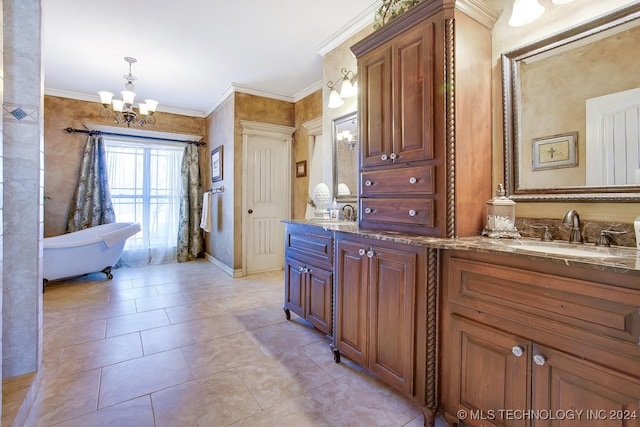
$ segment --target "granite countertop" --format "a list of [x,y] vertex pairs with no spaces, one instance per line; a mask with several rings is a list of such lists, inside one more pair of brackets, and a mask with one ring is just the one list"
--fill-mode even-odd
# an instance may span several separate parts
[[320,227],[324,230],[350,234],[387,241],[424,246],[436,249],[467,250],[479,252],[513,255],[531,259],[544,260],[569,266],[576,266],[635,275],[640,276],[640,252],[634,248],[617,246],[607,247],[596,247],[593,243],[579,244],[571,244],[561,241],[543,242],[538,239],[525,238],[517,239],[495,239],[479,236],[451,239],[412,235],[386,231],[364,230],[359,228],[357,223],[348,221],[310,220],[306,221],[284,221],[293,224],[305,224]]

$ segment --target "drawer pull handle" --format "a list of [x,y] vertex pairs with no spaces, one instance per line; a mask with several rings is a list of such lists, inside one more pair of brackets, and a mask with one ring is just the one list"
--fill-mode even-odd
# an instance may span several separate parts
[[374,254],[373,250],[369,249],[367,252],[367,256],[368,258],[372,258],[374,255]]
[[384,161],[388,160],[388,158],[387,154],[382,154],[381,156],[381,160]]
[[365,208],[365,212],[366,214],[370,214],[374,211],[370,208]]
[[524,347],[520,345],[515,345],[517,346],[512,347],[512,351],[513,355],[517,357],[521,357],[524,353]]
[[409,180],[410,184],[416,184],[418,180],[416,179],[418,178],[412,177],[411,176]]
[[408,213],[409,215],[409,216],[413,217],[417,215],[417,211],[413,209],[411,209],[411,211],[410,209]]
[[360,250],[359,248],[358,254],[361,256],[365,255],[366,251],[362,248]]
[[394,160],[400,157],[395,153],[391,153],[389,157],[390,157],[391,160]]
[[373,184],[374,183],[370,180],[366,180],[365,182],[365,186],[372,186]]
[[541,366],[545,365],[547,361],[547,357],[545,355],[541,354],[537,354],[533,356],[533,360],[536,365]]

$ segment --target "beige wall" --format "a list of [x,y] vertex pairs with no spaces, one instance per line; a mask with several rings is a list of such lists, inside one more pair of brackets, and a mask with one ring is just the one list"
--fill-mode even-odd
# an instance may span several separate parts
[[310,165],[310,157],[308,139],[308,131],[302,125],[311,120],[321,118],[323,106],[322,101],[322,91],[319,90],[295,103],[295,123],[296,131],[294,137],[294,162],[307,161],[307,176],[297,178],[294,170],[292,180],[293,184],[292,219],[304,219],[307,205]]
[[[44,237],[64,234],[70,205],[77,181],[82,154],[87,138],[87,134],[69,134],[63,130],[68,127],[83,129],[85,124],[93,124],[115,126],[112,120],[100,118],[101,104],[50,96],[44,96],[44,111],[45,185],[44,190],[46,195],[44,221]],[[156,112],[157,122],[150,130],[163,132],[205,135],[205,119],[180,115]],[[207,156],[203,147],[200,151],[200,156]]]
[[[222,193],[213,194],[211,199],[212,225],[212,233],[205,233],[205,251],[212,256],[229,267],[233,269],[235,258],[234,229],[234,222],[236,210],[235,199],[235,170],[234,157],[235,153],[234,136],[234,97],[230,95],[206,120],[206,140],[205,155],[201,157],[201,175],[203,182],[203,190],[208,190],[213,187],[224,186],[226,190]],[[211,150],[223,145],[223,181],[212,182],[210,160]]]
[[[329,186],[333,198],[334,197],[333,172],[332,166],[333,160],[332,122],[334,119],[342,117],[357,110],[357,97],[346,99],[343,105],[339,108],[331,109],[327,107],[330,91],[328,86],[329,80],[334,82],[342,76],[341,69],[346,68],[357,74],[357,60],[349,48],[373,32],[373,26],[361,30],[341,44],[327,53],[323,57],[323,140],[324,148],[323,152],[324,166],[322,176],[325,183]],[[355,192],[356,188],[350,189]]]
[[[525,26],[516,28],[507,25],[512,9],[513,0],[492,0],[487,2],[500,15],[493,29],[493,76],[494,90],[493,113],[493,176],[494,186],[503,181],[504,173],[503,151],[502,92],[500,54],[548,36],[625,5],[634,2],[627,0],[581,0],[562,5],[553,5],[550,0],[540,0],[547,10],[544,15],[535,22]],[[568,209],[573,208],[578,210],[583,220],[620,222],[625,223],[632,223],[634,218],[640,214],[640,203],[583,203],[569,202],[547,203],[530,203],[518,202],[515,215],[522,217],[541,218],[561,218]]]

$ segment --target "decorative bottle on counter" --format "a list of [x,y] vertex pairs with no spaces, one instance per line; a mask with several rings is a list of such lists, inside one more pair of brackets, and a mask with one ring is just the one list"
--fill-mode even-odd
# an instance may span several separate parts
[[512,200],[505,196],[505,191],[502,184],[498,184],[496,192],[496,197],[486,202],[487,206],[486,225],[481,235],[493,238],[519,238],[521,237],[515,226],[515,207],[516,203]]

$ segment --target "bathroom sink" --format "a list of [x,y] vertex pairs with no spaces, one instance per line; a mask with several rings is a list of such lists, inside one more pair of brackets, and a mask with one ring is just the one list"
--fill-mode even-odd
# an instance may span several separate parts
[[517,249],[542,253],[575,257],[598,258],[611,258],[617,256],[608,253],[606,248],[598,248],[594,246],[568,246],[560,243],[544,242],[515,242],[506,245],[509,247]]

